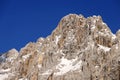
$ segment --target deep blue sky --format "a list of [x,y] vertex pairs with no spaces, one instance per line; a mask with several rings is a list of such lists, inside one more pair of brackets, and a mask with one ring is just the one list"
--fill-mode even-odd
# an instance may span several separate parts
[[101,15],[103,19],[108,25],[112,30],[113,34],[114,33],[120,28],[120,1],[118,0],[0,0],[0,53],[5,52],[12,48],[16,48],[18,50],[26,44],[31,41],[35,41],[40,37],[45,37],[51,33],[56,27],[62,17],[70,13],[82,14],[86,17],[94,15]]

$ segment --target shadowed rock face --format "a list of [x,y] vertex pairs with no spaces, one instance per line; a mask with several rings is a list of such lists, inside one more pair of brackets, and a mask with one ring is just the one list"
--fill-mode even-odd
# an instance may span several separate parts
[[[8,75],[3,79],[10,80],[120,80],[120,30],[115,34],[113,34],[107,25],[103,22],[101,17],[99,16],[94,16],[86,18],[84,16],[80,15],[72,14],[70,14],[62,18],[56,29],[53,31],[51,35],[46,38],[40,38],[35,42],[31,42],[21,49],[19,53],[15,50],[9,51],[9,54],[6,55],[9,56],[5,62],[0,65],[2,66],[0,69],[4,72],[6,68],[10,70],[6,73]],[[12,62],[11,60],[10,62],[11,58],[12,56]],[[4,66],[7,68],[2,67]],[[2,75],[1,73],[0,76]]]

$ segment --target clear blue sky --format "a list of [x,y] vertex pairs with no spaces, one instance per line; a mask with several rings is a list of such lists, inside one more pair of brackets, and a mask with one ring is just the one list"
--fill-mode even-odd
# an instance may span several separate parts
[[31,41],[35,41],[40,37],[45,37],[51,33],[56,27],[62,17],[70,13],[82,14],[86,17],[94,15],[101,15],[103,18],[104,22],[106,22],[111,29],[114,34],[120,27],[120,0],[0,0],[0,53],[5,52],[12,48],[16,48],[18,50],[26,44]]

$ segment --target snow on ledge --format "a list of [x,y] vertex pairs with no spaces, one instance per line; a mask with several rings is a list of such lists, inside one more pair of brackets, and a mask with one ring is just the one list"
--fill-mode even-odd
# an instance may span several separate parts
[[8,69],[4,69],[0,70],[0,74],[1,73],[9,72],[11,69],[9,68]]
[[8,69],[4,69],[0,70],[0,80],[5,80],[7,78],[9,78],[7,77],[11,74],[7,73],[11,70],[9,67]]
[[100,50],[101,49],[102,49],[106,52],[110,51],[111,48],[103,46],[98,44]]
[[0,80],[6,80],[4,79],[8,78],[8,74],[0,74]]

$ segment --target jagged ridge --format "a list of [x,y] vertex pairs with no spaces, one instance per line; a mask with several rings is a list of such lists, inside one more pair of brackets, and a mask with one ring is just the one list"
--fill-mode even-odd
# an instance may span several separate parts
[[28,43],[25,47],[20,50],[19,55],[15,55],[12,53],[19,53],[15,50],[9,51],[8,56],[10,53],[10,57],[3,63],[1,63],[0,72],[4,73],[4,70],[7,70],[7,76],[3,76],[2,73],[0,76],[2,76],[8,80],[25,80],[23,79],[30,80],[97,80],[95,79],[102,80],[119,80],[120,78],[120,31],[119,31],[114,35],[109,28],[102,20],[103,19],[99,16],[95,16],[86,18],[84,16],[80,15],[73,14],[69,14],[61,19],[60,23],[59,23],[57,28],[53,31],[51,35],[46,38],[39,38],[36,43],[32,42]]

